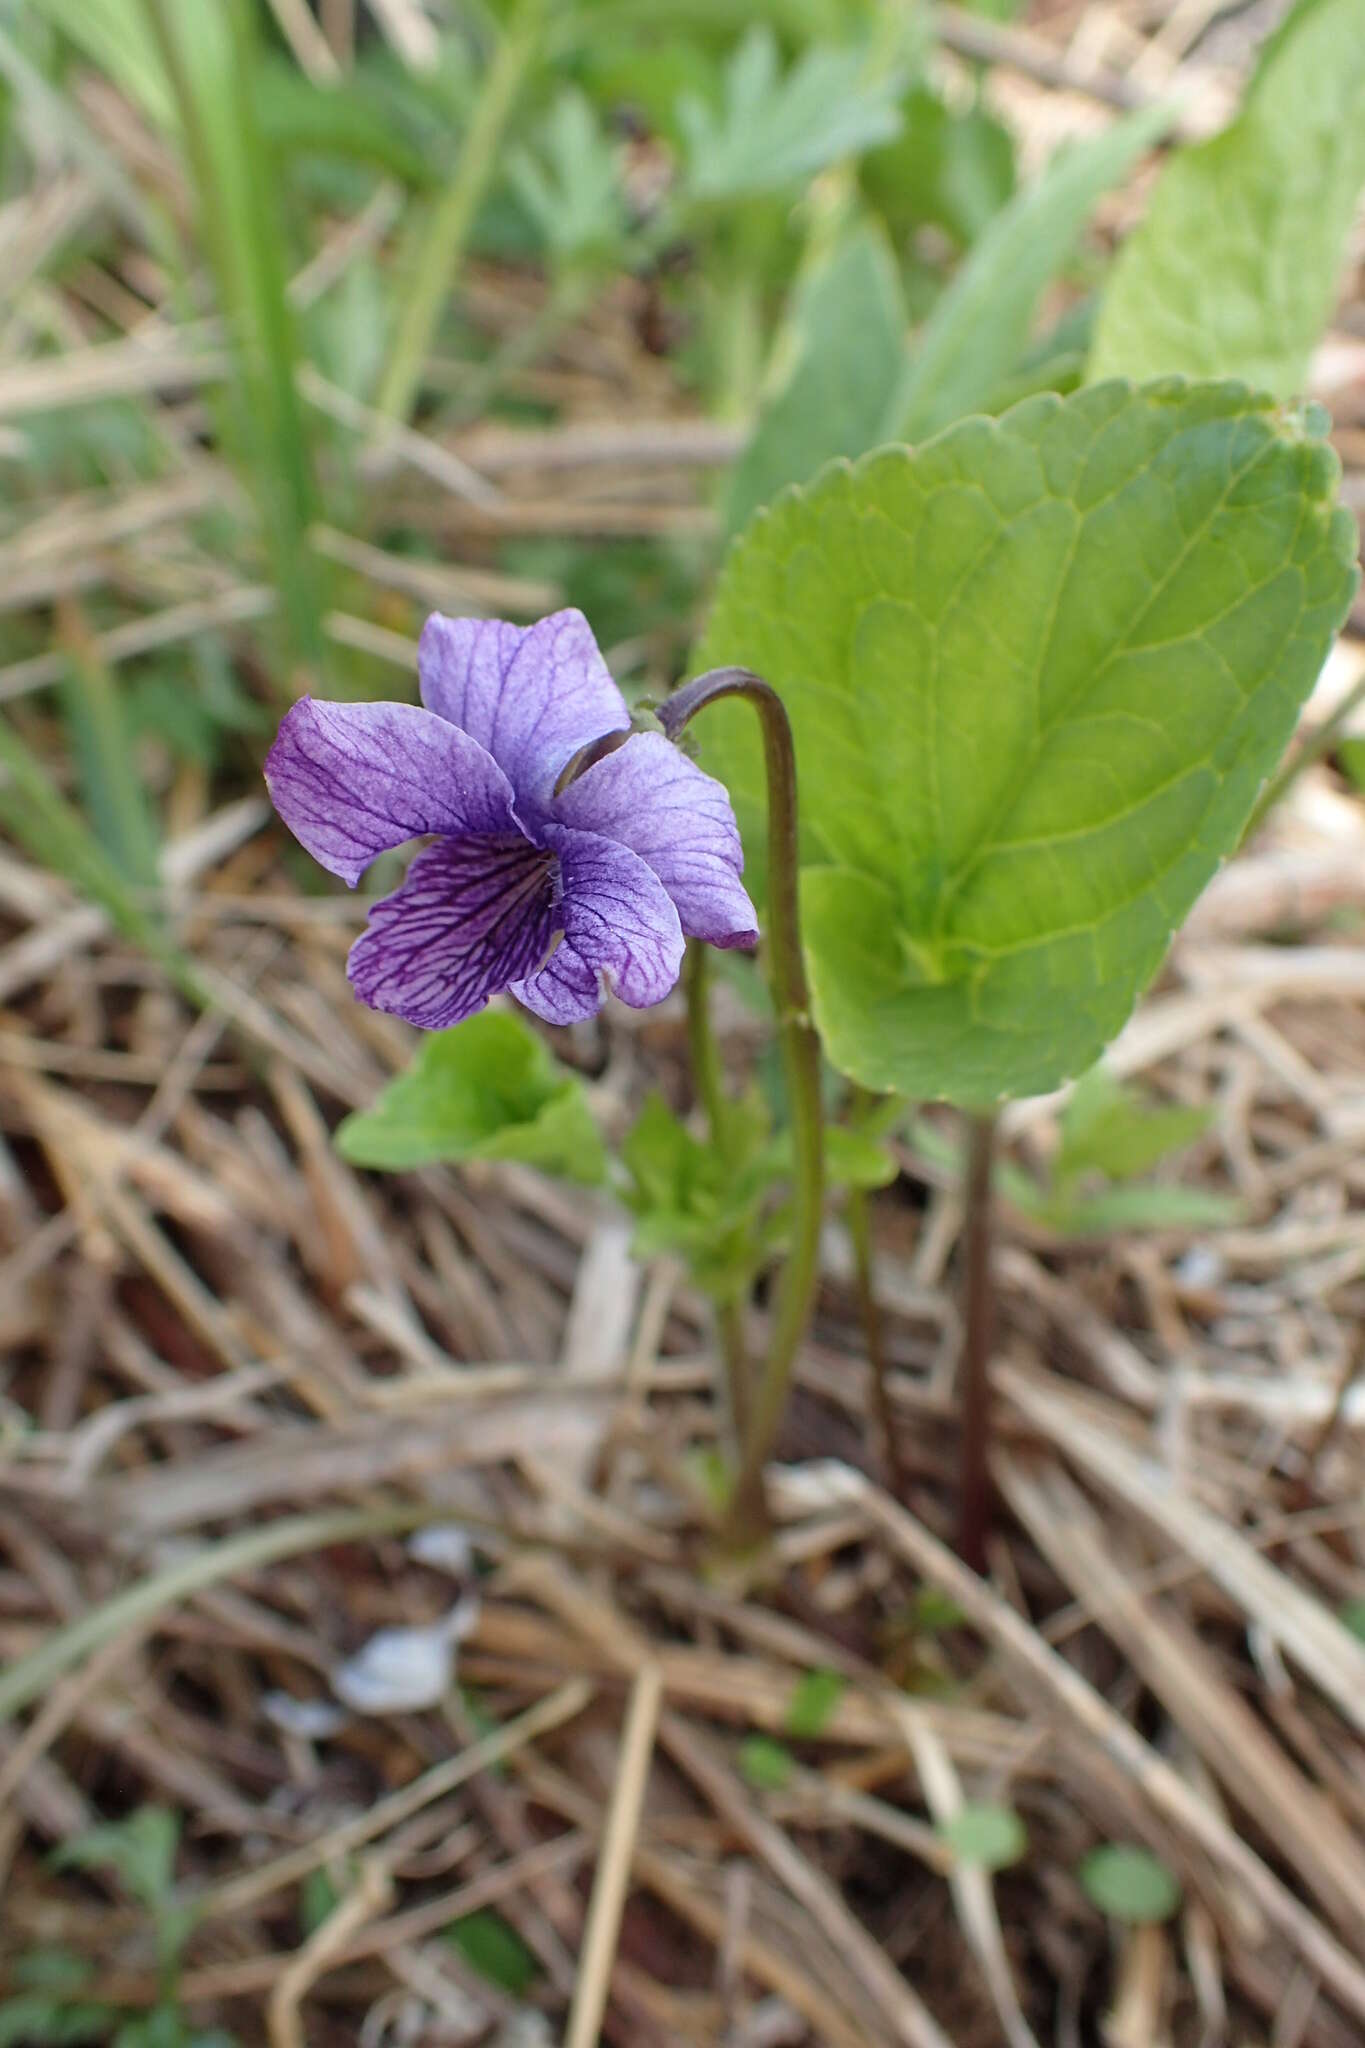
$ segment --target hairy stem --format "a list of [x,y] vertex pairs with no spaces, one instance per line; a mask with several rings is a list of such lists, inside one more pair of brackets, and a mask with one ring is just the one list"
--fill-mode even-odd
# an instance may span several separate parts
[[768,793],[769,910],[766,959],[785,1074],[793,1140],[792,1243],[781,1279],[768,1349],[745,1432],[740,1470],[723,1531],[724,1539],[739,1549],[761,1540],[768,1527],[762,1475],[785,1407],[796,1355],[808,1324],[816,1293],[824,1172],[818,1041],[809,1020],[799,916],[799,856],[796,765],[790,725],[782,699],[762,678],[743,668],[721,668],[694,679],[665,702],[659,714],[666,731],[674,738],[698,710],[725,697],[740,696],[754,707],[761,725]]
[[[723,1162],[729,1157],[729,1132],[718,1047],[712,1026],[709,1001],[710,955],[704,943],[695,939],[688,943],[684,972],[690,1061],[697,1096],[706,1115],[712,1146]],[[742,1446],[748,1425],[750,1405],[750,1372],[746,1346],[743,1304],[739,1299],[725,1299],[716,1304],[717,1322],[725,1368],[731,1423],[737,1445]]]
[[992,1182],[996,1129],[994,1112],[970,1118],[965,1199],[963,1294],[964,1320],[960,1378],[961,1437],[959,1521],[959,1550],[965,1564],[984,1574],[991,1515],[989,1369],[995,1334],[995,1301],[991,1269],[992,1237]]

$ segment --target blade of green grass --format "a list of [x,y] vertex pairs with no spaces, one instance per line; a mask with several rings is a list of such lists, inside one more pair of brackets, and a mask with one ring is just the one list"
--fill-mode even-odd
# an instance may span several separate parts
[[305,414],[295,387],[300,354],[287,291],[283,222],[271,180],[270,158],[257,116],[255,76],[259,55],[254,13],[242,0],[216,5],[197,0],[172,8],[168,0],[142,0],[175,102],[179,134],[195,190],[203,238],[233,342],[235,386],[228,427],[251,486],[272,575],[278,586],[292,659],[318,671],[323,664],[327,575],[308,538],[321,510]]
[[101,661],[92,633],[72,607],[62,615],[61,634],[70,662],[62,687],[63,706],[85,807],[95,834],[122,875],[136,887],[151,889],[157,884],[158,838],[153,813],[143,790],[120,686],[108,666]]
[[213,1007],[215,997],[194,966],[166,932],[158,917],[147,907],[138,888],[111,859],[107,849],[53,783],[38,758],[9,721],[0,718],[0,826],[43,867],[58,874],[104,910],[119,931],[158,961],[189,1001],[199,1007]]
[[1176,108],[1161,105],[1130,116],[1099,136],[1061,150],[1034,183],[1017,193],[980,237],[926,323],[887,415],[885,438],[918,442],[988,403],[1025,351],[1033,312],[1044,289],[1068,261],[1096,202],[1175,121]]
[[540,46],[546,14],[545,0],[523,0],[498,44],[479,91],[475,109],[453,177],[431,210],[426,231],[415,249],[407,293],[399,313],[391,352],[376,401],[376,411],[389,418],[407,420],[419,388],[422,366],[431,346],[442,310],[456,283],[473,223],[496,168],[502,140],[523,81]]
[[100,143],[69,101],[47,81],[5,28],[0,28],[0,71],[36,129],[43,134],[50,148],[51,137],[59,137],[62,145],[96,183],[103,198],[120,217],[126,226],[157,253],[164,253],[164,237],[155,216],[111,152]]
[[50,1636],[0,1675],[0,1724],[11,1718],[33,1700],[43,1695],[65,1671],[125,1631],[140,1629],[162,1612],[202,1589],[282,1559],[338,1544],[405,1532],[433,1518],[432,1506],[407,1503],[357,1510],[333,1510],[281,1519],[265,1526],[237,1532],[222,1541],[201,1545],[161,1570],[141,1580]]

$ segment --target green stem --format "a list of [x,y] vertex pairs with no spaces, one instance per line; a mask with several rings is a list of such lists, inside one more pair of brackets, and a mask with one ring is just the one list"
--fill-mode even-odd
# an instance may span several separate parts
[[992,1112],[971,1117],[965,1193],[963,1292],[964,1321],[960,1379],[961,1444],[960,1457],[959,1553],[970,1568],[984,1574],[991,1513],[989,1461],[991,1421],[989,1371],[995,1332],[995,1301],[991,1270],[992,1234],[992,1184],[997,1116]]
[[[684,968],[690,1062],[697,1096],[706,1116],[712,1147],[723,1162],[729,1157],[729,1129],[718,1048],[711,1022],[709,1001],[710,955],[704,943],[695,939],[688,944]],[[731,1425],[737,1445],[744,1444],[750,1409],[750,1370],[747,1352],[743,1303],[739,1298],[725,1298],[716,1303],[717,1325],[725,1370]]]
[[1362,677],[1319,728],[1304,742],[1267,785],[1251,814],[1243,836],[1243,843],[1250,839],[1304,771],[1327,753],[1341,736],[1352,712],[1365,700],[1365,677]]
[[799,849],[796,763],[790,725],[782,699],[763,679],[743,668],[721,668],[693,680],[666,700],[659,714],[666,731],[674,738],[698,711],[723,698],[740,696],[752,705],[760,720],[768,791],[769,912],[766,960],[785,1075],[793,1140],[792,1242],[782,1276],[768,1349],[745,1434],[740,1469],[723,1529],[724,1540],[740,1550],[761,1541],[769,1528],[762,1476],[785,1407],[796,1356],[810,1319],[816,1291],[823,1194],[823,1131],[818,1040],[810,1022],[799,918]]
[[477,212],[496,168],[504,133],[525,75],[539,46],[545,9],[543,0],[525,0],[501,41],[481,85],[455,173],[435,207],[400,318],[390,359],[376,400],[376,411],[391,419],[407,420],[418,390],[423,363],[431,345],[444,303],[454,287]]
[[45,1693],[65,1671],[124,1632],[147,1626],[162,1612],[210,1586],[291,1556],[330,1546],[410,1530],[434,1518],[432,1505],[405,1503],[369,1509],[327,1511],[277,1520],[200,1546],[161,1571],[138,1582],[56,1632],[0,1674],[0,1724]]

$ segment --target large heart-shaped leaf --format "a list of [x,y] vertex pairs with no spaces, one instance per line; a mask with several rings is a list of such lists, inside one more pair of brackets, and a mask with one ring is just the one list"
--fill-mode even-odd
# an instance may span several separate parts
[[[1354,589],[1355,526],[1334,501],[1338,467],[1315,418],[1286,417],[1240,386],[1170,383],[1138,389],[1117,383],[1028,400],[997,421],[967,420],[917,451],[896,447],[832,469],[756,518],[729,555],[698,664],[747,663],[783,693],[794,724],[801,780],[806,943],[817,1021],[833,1063],[868,1086],[974,1104],[1049,1089],[1096,1059],[1161,961],[1171,934],[1241,831],[1263,779],[1282,751]],[[728,701],[698,722],[705,761],[730,784],[758,885],[762,885],[763,776],[752,712]]]

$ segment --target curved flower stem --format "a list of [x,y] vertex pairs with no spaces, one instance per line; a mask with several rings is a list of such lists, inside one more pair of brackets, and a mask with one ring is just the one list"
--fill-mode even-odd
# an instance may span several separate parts
[[[709,1002],[710,958],[703,941],[693,940],[688,943],[684,969],[689,1051],[695,1088],[706,1115],[712,1145],[723,1161],[729,1157],[729,1137],[718,1047],[712,1027]],[[731,1423],[737,1445],[742,1446],[747,1431],[750,1402],[750,1372],[746,1349],[743,1304],[738,1298],[718,1300],[716,1312],[726,1373]]]
[[754,707],[761,724],[768,793],[769,906],[767,964],[786,1079],[794,1152],[792,1243],[781,1281],[768,1350],[745,1432],[741,1464],[722,1534],[738,1550],[759,1542],[769,1528],[762,1476],[785,1406],[796,1355],[811,1315],[818,1278],[818,1255],[823,1193],[823,1133],[818,1040],[810,1023],[799,919],[799,858],[796,765],[790,725],[782,700],[769,684],[748,669],[733,667],[710,670],[666,699],[658,714],[666,732],[674,738],[700,709],[725,697],[740,696]]
[[997,1119],[993,1112],[970,1118],[965,1197],[963,1290],[964,1320],[960,1378],[961,1436],[959,1522],[959,1552],[965,1564],[984,1574],[991,1516],[989,1368],[995,1333],[995,1301],[991,1271],[992,1233],[992,1177]]

